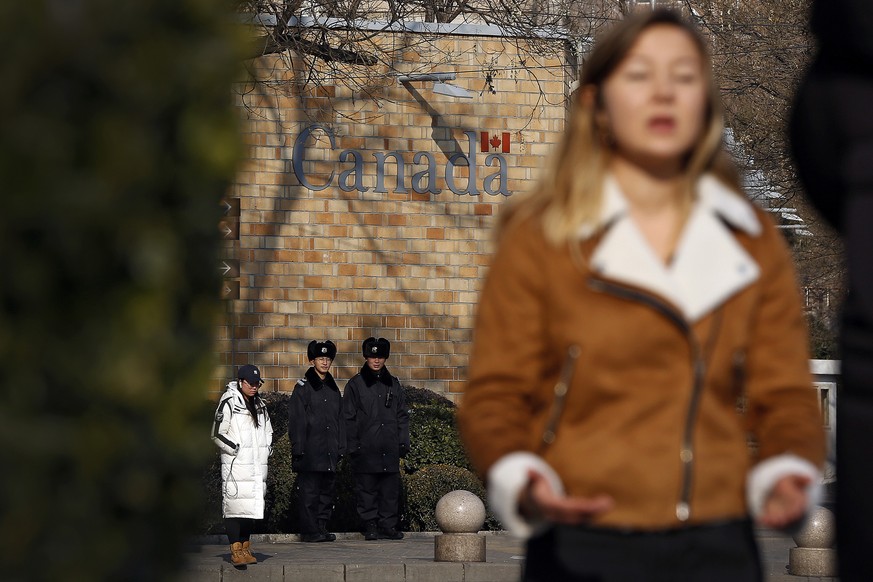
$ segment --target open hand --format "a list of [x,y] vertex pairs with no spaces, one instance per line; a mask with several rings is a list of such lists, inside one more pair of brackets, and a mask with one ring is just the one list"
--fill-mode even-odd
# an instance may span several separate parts
[[778,480],[772,489],[764,504],[763,511],[758,520],[761,524],[771,528],[778,529],[786,528],[801,519],[806,511],[807,501],[807,489],[811,482],[810,477],[798,475],[788,475]]
[[612,498],[606,495],[600,495],[592,498],[572,497],[557,494],[552,488],[545,477],[533,470],[529,470],[528,474],[529,480],[527,485],[522,491],[519,497],[519,506],[521,514],[529,519],[537,521],[544,520],[559,524],[574,525],[588,521],[593,517],[612,508],[613,504]]

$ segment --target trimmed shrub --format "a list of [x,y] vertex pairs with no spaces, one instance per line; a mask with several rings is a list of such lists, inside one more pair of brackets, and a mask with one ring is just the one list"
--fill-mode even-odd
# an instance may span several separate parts
[[288,405],[290,398],[290,393],[280,392],[269,392],[260,394],[267,407],[273,429],[273,437],[274,443],[279,437],[288,433]]
[[222,483],[220,475],[220,456],[216,453],[212,461],[204,470],[202,477],[204,495],[202,512],[199,520],[197,532],[201,534],[219,534],[225,532],[222,514]]
[[428,465],[452,465],[470,470],[470,465],[456,428],[454,409],[432,404],[426,404],[410,408],[410,450],[403,462],[403,470],[408,473],[413,473]]
[[455,404],[450,400],[430,390],[411,386],[403,386],[404,395],[407,406],[412,407],[427,405],[436,405],[451,409],[455,408]]
[[264,520],[260,525],[264,532],[275,533],[290,533],[298,530],[297,519],[297,506],[296,475],[291,468],[291,447],[287,432],[281,434],[274,431],[273,447],[272,454],[269,460]]
[[[486,494],[484,486],[475,474],[466,469],[448,465],[432,465],[423,468],[411,475],[404,475],[403,481],[406,503],[401,519],[403,529],[407,531],[440,531],[435,516],[435,508],[438,501],[446,494],[455,490],[466,490],[476,495],[486,504]],[[499,529],[499,524],[489,511],[483,529],[489,530]]]
[[297,531],[297,497],[295,484],[296,476],[291,467],[291,446],[288,434],[288,405],[290,393],[266,393],[262,395],[267,407],[273,429],[273,448],[269,461],[265,502],[265,518],[258,528],[270,533],[289,533]]

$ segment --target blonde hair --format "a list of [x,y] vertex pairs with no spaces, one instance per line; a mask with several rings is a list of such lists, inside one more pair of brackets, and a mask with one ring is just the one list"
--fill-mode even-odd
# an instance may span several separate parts
[[[738,193],[742,191],[734,164],[722,149],[723,109],[713,78],[711,62],[706,44],[694,26],[672,11],[661,9],[637,13],[620,22],[598,41],[583,67],[579,90],[572,100],[568,127],[551,158],[550,166],[530,196],[512,204],[501,213],[501,225],[535,214],[541,215],[543,231],[548,241],[557,246],[571,240],[583,225],[596,226],[602,198],[602,188],[610,155],[609,143],[595,120],[602,106],[602,89],[604,83],[623,60],[642,33],[652,26],[664,24],[680,28],[691,37],[704,60],[704,73],[707,79],[707,108],[704,132],[689,153],[684,170],[685,192],[690,206],[693,184],[703,173],[710,172]],[[584,98],[585,93],[594,90],[594,99]]]

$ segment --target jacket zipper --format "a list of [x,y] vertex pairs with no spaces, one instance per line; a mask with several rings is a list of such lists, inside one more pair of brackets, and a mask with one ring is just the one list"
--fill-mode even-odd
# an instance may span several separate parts
[[693,373],[692,391],[685,422],[682,445],[679,454],[683,469],[682,489],[675,509],[676,519],[685,523],[690,517],[690,502],[694,460],[693,430],[697,416],[705,371],[705,366],[700,345],[691,328],[682,316],[669,306],[648,294],[598,279],[589,278],[588,285],[590,289],[625,299],[639,302],[651,307],[666,317],[684,333],[691,347],[691,361]]
[[553,390],[554,394],[554,398],[550,414],[543,432],[540,453],[544,450],[545,446],[551,445],[556,440],[556,432],[559,420],[564,408],[566,398],[575,368],[576,363],[582,351],[578,345],[571,345],[568,349],[566,358],[562,367],[561,375]]

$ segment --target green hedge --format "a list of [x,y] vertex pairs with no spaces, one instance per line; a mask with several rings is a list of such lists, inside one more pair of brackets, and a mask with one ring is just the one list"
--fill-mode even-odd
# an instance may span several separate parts
[[410,450],[404,461],[404,470],[408,473],[413,473],[429,465],[450,465],[470,469],[470,464],[459,437],[456,426],[454,409],[432,404],[426,404],[410,408]]
[[[484,486],[471,471],[455,428],[454,405],[442,396],[427,390],[404,386],[404,394],[411,406],[410,424],[411,451],[402,462],[401,526],[409,531],[439,531],[433,514],[436,503],[443,494],[456,489],[466,489],[485,499]],[[273,453],[269,462],[265,519],[258,526],[261,532],[278,533],[295,533],[299,531],[297,512],[297,494],[294,487],[295,475],[291,468],[290,446],[287,434],[287,404],[290,393],[269,393],[264,395],[274,429]],[[333,531],[358,531],[360,527],[356,509],[354,477],[349,464],[342,460],[339,467],[335,507],[329,527]],[[208,501],[208,508],[202,521],[203,533],[223,533],[221,518],[221,498],[218,457],[216,453],[211,472],[204,476]],[[486,529],[499,529],[499,525],[489,513]]]
[[439,394],[427,389],[410,386],[404,386],[404,396],[406,400],[407,406],[411,407],[426,406],[437,406],[449,409],[454,409],[455,405],[452,401]]

